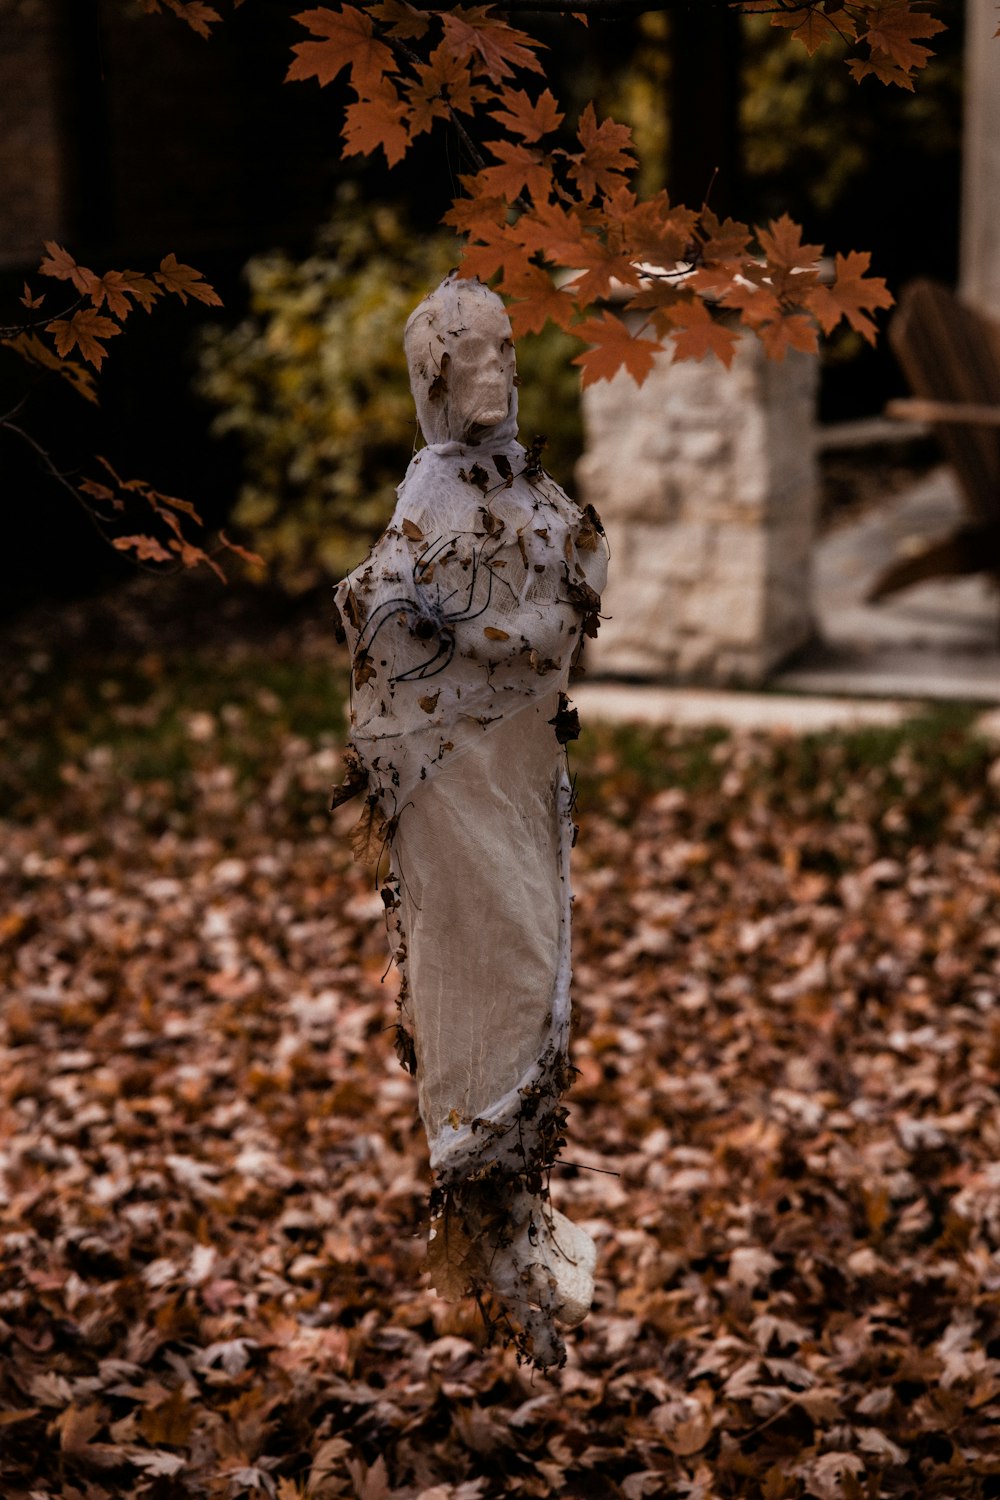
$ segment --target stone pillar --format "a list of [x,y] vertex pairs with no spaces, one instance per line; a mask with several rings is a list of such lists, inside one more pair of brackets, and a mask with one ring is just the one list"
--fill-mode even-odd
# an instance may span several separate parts
[[965,108],[963,138],[963,159],[960,292],[964,300],[981,312],[1000,320],[1000,38],[994,39],[1000,17],[994,0],[966,0],[965,81]]
[[588,387],[582,399],[587,443],[577,471],[582,501],[593,503],[604,523],[612,554],[600,636],[588,646],[587,667],[593,674],[725,684],[756,684],[814,634],[811,586],[817,491],[814,428],[818,360],[791,352],[782,364],[767,360],[757,338],[745,336],[729,371],[716,360],[674,363],[666,350],[640,389],[625,373]]

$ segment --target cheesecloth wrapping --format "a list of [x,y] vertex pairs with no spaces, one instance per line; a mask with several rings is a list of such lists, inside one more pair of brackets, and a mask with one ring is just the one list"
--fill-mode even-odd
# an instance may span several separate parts
[[571,798],[562,743],[572,732],[565,687],[585,630],[593,634],[607,565],[599,524],[570,500],[518,441],[513,346],[503,303],[481,284],[451,277],[417,308],[407,324],[406,345],[414,399],[427,447],[416,454],[400,487],[393,519],[367,559],[338,586],[336,597],[353,660],[350,784],[368,792],[359,843],[388,854],[390,873],[383,887],[395,957],[402,974],[401,1017],[412,1028],[419,1101],[438,1189],[430,1258],[439,1291],[493,1291],[520,1349],[541,1366],[559,1362],[565,1353],[552,1321],[580,1322],[591,1302],[594,1250],[590,1238],[550,1207],[540,1174],[556,1157],[565,1113],[558,1101],[568,1081]]

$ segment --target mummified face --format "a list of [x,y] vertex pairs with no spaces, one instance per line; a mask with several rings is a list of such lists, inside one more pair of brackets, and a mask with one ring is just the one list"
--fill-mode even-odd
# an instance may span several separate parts
[[486,429],[496,426],[506,418],[510,407],[515,371],[515,357],[509,321],[502,309],[483,308],[476,311],[480,314],[450,342],[448,379],[452,394],[452,416],[457,416],[464,435],[472,435],[475,429]]
[[447,441],[480,442],[498,425],[510,421],[512,437],[516,428],[515,363],[511,327],[501,299],[480,283],[450,276],[414,310],[406,325],[405,343],[412,388],[424,437],[430,443]]

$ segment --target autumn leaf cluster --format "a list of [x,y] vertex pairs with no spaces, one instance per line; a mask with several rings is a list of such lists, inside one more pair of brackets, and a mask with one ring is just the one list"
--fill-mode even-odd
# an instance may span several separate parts
[[[590,346],[577,357],[585,385],[624,369],[640,384],[667,340],[676,359],[714,356],[730,364],[741,329],[757,332],[771,356],[781,359],[789,347],[814,353],[820,331],[828,334],[843,320],[871,342],[876,334],[872,314],[893,302],[883,280],[868,276],[868,253],[837,254],[831,276],[820,276],[822,247],[803,243],[800,230],[787,218],[756,228],[716,217],[710,208],[673,204],[665,192],[642,201],[629,186],[637,165],[628,128],[598,116],[588,103],[567,145],[562,109],[550,90],[533,81],[545,73],[538,42],[484,6],[419,11],[402,0],[383,0],[368,7],[319,7],[297,15],[311,37],[295,44],[288,80],[328,84],[346,72],[354,98],[346,107],[343,141],[345,155],[383,150],[389,166],[401,162],[413,141],[442,120],[455,125],[476,169],[461,176],[462,193],[444,219],[467,237],[462,271],[493,282],[509,301],[515,333],[538,332],[549,320]],[[810,5],[781,11],[774,19],[814,49],[826,29],[865,45],[876,60],[890,47],[898,81],[908,80],[925,50],[900,38],[941,29],[938,21],[901,4],[880,9],[878,30],[873,6],[841,6],[834,17]],[[629,321],[596,306],[624,293],[628,297]],[[490,136],[481,146],[473,143],[468,131],[487,120]],[[888,78],[887,64],[872,60],[854,65]]]

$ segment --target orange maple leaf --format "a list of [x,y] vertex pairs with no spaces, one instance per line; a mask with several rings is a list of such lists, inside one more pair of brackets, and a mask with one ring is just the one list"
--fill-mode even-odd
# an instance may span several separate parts
[[490,89],[484,83],[474,81],[469,61],[457,57],[442,43],[431,52],[427,64],[416,64],[417,81],[408,84],[408,125],[412,137],[432,128],[434,118],[448,118],[453,109],[469,114],[481,103],[492,97]]
[[554,285],[548,273],[538,266],[529,265],[516,275],[503,278],[502,289],[513,300],[507,309],[516,336],[539,332],[550,320],[563,329],[569,329],[575,310],[574,299],[570,290],[561,290]]
[[30,310],[36,310],[41,307],[44,302],[46,293],[43,293],[36,297],[32,293],[29,283],[25,280],[23,284],[23,294],[19,300],[24,306]]
[[262,568],[266,566],[264,559],[254,552],[234,542],[229,538],[224,530],[220,530],[219,537],[222,546],[232,552],[244,561],[251,564]]
[[632,135],[630,128],[605,119],[598,125],[593,105],[589,102],[581,115],[578,134],[584,152],[570,156],[570,171],[577,182],[583,199],[589,201],[597,191],[610,192],[619,186],[622,176],[635,169],[636,161],[631,149]]
[[533,205],[531,214],[523,214],[512,229],[518,241],[528,254],[542,253],[552,265],[579,267],[585,254],[585,244],[591,237],[587,231],[578,208],[574,207],[567,208],[557,202],[541,201]]
[[496,82],[512,76],[517,68],[540,73],[545,71],[536,51],[545,45],[526,33],[511,27],[490,12],[486,6],[462,7],[440,13],[447,45],[461,58],[478,58],[481,69]]
[[286,81],[304,80],[316,76],[321,86],[328,85],[345,68],[351,68],[351,78],[361,92],[375,88],[375,80],[393,68],[393,54],[385,44],[374,36],[371,18],[353,5],[337,10],[321,7],[299,13],[293,18],[321,40],[302,41],[292,46],[296,56],[286,75]]
[[623,368],[641,386],[653,367],[660,345],[645,338],[633,336],[621,319],[604,310],[599,317],[591,317],[573,328],[574,334],[594,346],[574,358],[573,363],[580,366],[583,372],[582,384],[584,388],[600,380],[610,380]]
[[802,300],[819,322],[825,333],[830,333],[842,317],[871,344],[875,343],[876,327],[869,313],[894,305],[894,299],[883,278],[866,276],[871,258],[869,252],[851,252],[846,256],[839,253],[835,256],[835,280],[832,287],[817,285],[809,289]]
[[910,73],[901,68],[889,58],[887,54],[874,50],[869,60],[852,59],[848,64],[848,68],[855,81],[859,83],[865,76],[874,76],[885,85],[894,84],[911,92],[914,92],[914,82]]
[[376,95],[361,98],[347,107],[344,126],[344,154],[366,154],[382,148],[390,168],[402,160],[410,144],[410,135],[404,122],[406,111],[397,92],[388,79],[383,76],[379,81],[379,91]]
[[92,306],[76,311],[71,318],[54,320],[48,327],[54,338],[58,353],[62,356],[68,355],[74,348],[78,348],[82,357],[99,370],[107,353],[103,341],[122,332],[119,323],[101,315]]
[[564,116],[550,90],[546,89],[533,103],[525,90],[503,95],[504,108],[494,114],[493,118],[504,125],[505,130],[528,142],[533,142],[558,128]]
[[859,37],[871,47],[873,56],[877,53],[883,54],[904,71],[911,72],[924,67],[931,54],[931,50],[915,42],[914,38],[931,36],[945,29],[945,24],[935,17],[912,9],[907,0],[888,0],[877,8],[873,22]]
[[486,222],[474,226],[475,242],[467,245],[463,253],[462,268],[467,277],[488,281],[504,267],[508,283],[518,277],[529,275],[534,268],[528,255],[509,226],[504,221],[498,224]]
[[169,539],[168,545],[179,557],[184,567],[194,568],[203,562],[213,570],[222,582],[226,581],[225,574],[217,562],[203,549],[180,535]]
[[616,284],[638,288],[642,283],[642,273],[630,253],[618,251],[593,234],[582,237],[574,262],[581,272],[572,282],[574,292],[582,305],[608,295]]
[[546,158],[530,148],[506,141],[500,140],[489,145],[489,150],[501,165],[483,168],[478,174],[476,180],[486,195],[499,195],[512,202],[519,198],[523,190],[527,190],[536,204],[548,200],[552,186],[552,170]]
[[112,544],[117,549],[123,551],[135,551],[139,561],[170,562],[174,560],[170,552],[165,549],[160,542],[153,537],[146,535],[132,535],[114,538]]
[[783,361],[788,348],[796,349],[807,354],[816,354],[818,347],[818,333],[815,323],[804,314],[792,314],[762,324],[756,329],[768,357],[779,363]]
[[633,259],[658,267],[670,267],[683,258],[692,238],[697,219],[695,212],[682,206],[672,207],[665,192],[659,192],[652,198],[637,202],[634,194],[623,186],[606,196],[603,207],[606,219],[619,227],[623,244],[627,245]]
[[105,301],[110,312],[121,319],[131,310],[130,296],[148,312],[153,304],[162,294],[154,282],[140,273],[128,270],[119,272],[112,269],[99,278],[95,277],[89,291],[95,307],[100,308]]
[[390,35],[403,40],[418,39],[425,34],[430,23],[428,16],[402,0],[380,0],[380,3],[370,6],[369,11],[387,30]]
[[507,229],[506,218],[508,206],[504,197],[475,195],[476,177],[472,175],[459,178],[461,186],[471,195],[464,198],[457,198],[443,216],[442,222],[474,236],[485,234],[488,228],[491,232],[502,220],[503,228]]
[[772,25],[791,29],[792,38],[804,44],[811,57],[823,43],[839,35],[852,35],[850,14],[839,13],[836,26],[820,9],[801,7],[795,10],[778,13],[772,16]]
[[73,359],[59,358],[53,351],[38,335],[24,332],[2,341],[5,346],[11,348],[30,363],[57,374],[64,379],[83,397],[94,404],[98,403],[93,374]]
[[757,237],[771,265],[783,270],[804,269],[813,269],[824,251],[822,245],[803,244],[801,226],[797,225],[786,212],[777,220],[772,220],[766,230],[758,226]]
[[205,304],[213,306],[222,306],[222,300],[197,269],[183,263],[178,262],[174,254],[170,253],[161,262],[159,271],[154,272],[155,280],[169,292],[176,293],[185,304],[189,295]]
[[[756,283],[743,281],[734,283],[730,280],[723,293],[722,299],[726,308],[739,309],[742,323],[756,330],[769,321],[781,319],[782,305],[773,287],[761,282]],[[701,288],[706,285],[705,279],[698,283]]]
[[211,34],[211,26],[222,22],[220,14],[201,0],[165,0],[170,9],[199,35],[207,39]]
[[740,336],[712,316],[700,298],[666,309],[665,316],[673,326],[674,363],[690,358],[700,362],[710,352],[728,368],[732,362]]
[[39,264],[39,273],[57,280],[69,280],[82,293],[87,293],[96,279],[94,271],[79,265],[68,251],[53,241],[44,241],[45,248],[48,253]]

